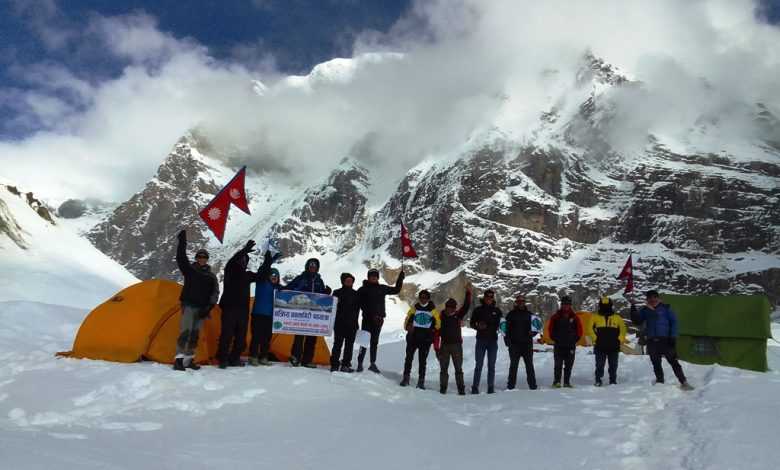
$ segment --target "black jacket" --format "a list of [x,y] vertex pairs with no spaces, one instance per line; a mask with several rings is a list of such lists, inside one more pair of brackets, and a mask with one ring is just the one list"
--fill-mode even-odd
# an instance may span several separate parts
[[352,288],[343,287],[332,292],[334,296],[338,298],[337,309],[334,325],[335,331],[356,332],[358,328],[358,319],[360,307],[358,292]]
[[211,270],[210,266],[206,265],[202,267],[196,262],[190,263],[186,254],[186,242],[179,241],[177,248],[176,260],[179,268],[184,278],[184,285],[180,297],[182,303],[195,307],[206,307],[215,305],[219,296],[219,284],[216,276]]
[[[498,330],[502,314],[501,310],[494,305],[487,305],[483,303],[481,305],[475,308],[471,316],[470,323],[470,327],[477,330],[476,338],[484,340],[498,340]],[[478,323],[483,322],[487,325],[485,329],[478,329]]]
[[[235,253],[227,263],[224,270],[224,290],[221,298],[219,304],[223,311],[227,310],[245,312],[249,312],[250,290],[250,284],[259,280],[258,274],[245,269],[246,264],[242,265],[242,261],[248,261],[250,249],[245,247]],[[270,252],[265,255],[270,256]]]
[[390,295],[394,295],[400,293],[405,275],[403,272],[399,274],[394,287],[381,284],[372,284],[364,279],[363,284],[357,291],[359,297],[360,307],[364,318],[368,317],[372,322],[374,316],[379,316],[383,318],[386,316],[385,296]]
[[506,342],[512,345],[524,347],[532,345],[533,341],[532,326],[531,322],[533,313],[527,309],[521,309],[515,308],[506,314]]
[[461,322],[469,310],[471,302],[471,295],[467,292],[464,302],[459,309],[455,311],[452,315],[448,315],[444,309],[440,314],[441,316],[441,330],[440,334],[441,338],[441,344],[462,344]]

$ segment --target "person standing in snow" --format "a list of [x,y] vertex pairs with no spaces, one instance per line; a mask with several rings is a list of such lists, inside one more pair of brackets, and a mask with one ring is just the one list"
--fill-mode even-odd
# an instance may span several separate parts
[[533,360],[533,339],[537,332],[532,328],[532,322],[534,315],[527,307],[524,295],[518,295],[515,300],[514,308],[506,315],[506,333],[504,339],[505,343],[509,350],[510,362],[507,386],[507,390],[513,390],[516,384],[520,358],[524,360],[528,388],[536,391],[537,386]]
[[[385,296],[400,293],[405,275],[404,271],[400,271],[394,287],[379,283],[379,271],[375,269],[370,269],[367,274],[367,279],[363,281],[363,285],[358,290],[360,304],[362,315],[361,329],[370,332],[370,365],[368,369],[375,373],[381,373],[376,364],[379,338],[386,314]],[[361,346],[358,358],[357,372],[363,372],[363,364],[366,353],[366,348]]]
[[598,314],[592,316],[593,329],[595,336],[594,348],[595,358],[595,386],[602,386],[605,363],[608,362],[609,385],[616,384],[620,345],[625,342],[626,326],[621,316],[614,312],[612,299],[604,295],[601,300],[598,307]]
[[561,388],[561,372],[563,367],[563,387],[572,388],[570,380],[575,357],[577,343],[583,334],[583,328],[580,320],[572,308],[572,299],[568,296],[562,296],[560,300],[561,307],[550,319],[548,323],[548,335],[554,342],[554,379],[553,388]]
[[473,377],[471,393],[478,394],[484,360],[487,353],[488,359],[488,394],[494,393],[495,369],[498,347],[498,331],[502,315],[501,311],[495,304],[495,293],[491,288],[484,292],[480,306],[476,307],[471,316],[470,323],[471,328],[477,330],[475,350],[475,367]]
[[249,361],[251,366],[266,365],[271,365],[268,356],[272,334],[274,298],[275,291],[282,288],[278,270],[270,267],[273,261],[270,251],[266,251],[263,263],[258,270],[255,288],[255,300],[251,316],[251,336],[249,353],[250,357]]
[[449,380],[448,370],[451,359],[454,367],[458,395],[465,395],[465,384],[462,366],[463,360],[462,336],[461,331],[463,320],[468,311],[471,304],[472,291],[470,286],[467,286],[463,305],[458,309],[456,300],[451,298],[446,301],[444,310],[441,315],[441,327],[438,344],[434,342],[435,347],[440,364],[440,394],[446,394]]
[[652,289],[646,293],[646,305],[637,311],[635,305],[631,304],[631,311],[632,321],[638,325],[645,324],[645,331],[647,339],[647,348],[656,378],[654,383],[664,383],[664,373],[662,365],[662,358],[666,358],[667,362],[671,365],[674,373],[680,384],[681,388],[688,390],[694,389],[688,383],[677,357],[676,349],[677,327],[677,318],[670,305],[662,303],[658,291]]
[[249,240],[244,247],[233,255],[226,264],[224,272],[224,291],[219,303],[222,310],[221,329],[218,345],[217,355],[220,370],[229,367],[243,367],[244,363],[239,358],[245,348],[249,321],[250,285],[260,279],[257,274],[247,269],[251,253],[255,244],[254,240]]
[[176,257],[177,264],[184,278],[184,283],[180,297],[182,314],[180,325],[180,333],[177,340],[176,354],[173,369],[181,372],[187,368],[196,370],[201,368],[194,361],[194,354],[197,347],[200,328],[219,298],[219,284],[216,276],[208,265],[209,253],[204,249],[197,250],[195,257],[195,262],[191,263],[188,259],[186,254],[187,242],[186,230],[182,230],[178,235],[178,241]]
[[[305,270],[286,286],[287,290],[318,293],[330,295],[331,291],[330,287],[326,286],[319,273],[320,263],[318,259],[314,258],[310,258],[306,263]],[[294,339],[289,360],[291,365],[294,367],[301,365],[307,368],[317,368],[312,362],[314,355],[317,336],[310,336],[296,335]]]
[[418,296],[418,302],[409,309],[404,322],[407,333],[406,338],[406,351],[403,376],[400,386],[409,386],[411,369],[415,351],[418,351],[418,375],[417,388],[424,390],[428,354],[435,338],[439,333],[441,326],[441,320],[440,315],[434,304],[430,299],[430,293],[426,290],[421,290]]
[[[358,326],[358,320],[360,305],[358,293],[353,287],[355,279],[350,273],[342,273],[341,278],[342,287],[334,291],[333,295],[338,299],[336,316],[334,324],[334,340],[331,358],[331,372],[339,371],[349,373],[353,372],[351,361],[354,343]],[[343,345],[343,359],[339,362]]]

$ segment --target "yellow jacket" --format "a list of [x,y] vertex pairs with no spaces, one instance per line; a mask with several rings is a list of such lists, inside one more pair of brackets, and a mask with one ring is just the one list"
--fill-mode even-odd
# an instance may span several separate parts
[[597,313],[591,315],[591,322],[594,342],[598,348],[600,342],[614,343],[616,338],[619,344],[625,343],[627,330],[625,323],[621,316],[615,313],[607,316]]

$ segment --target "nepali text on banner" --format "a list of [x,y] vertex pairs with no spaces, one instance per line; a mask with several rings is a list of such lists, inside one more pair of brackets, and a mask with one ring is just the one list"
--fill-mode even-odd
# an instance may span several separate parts
[[337,299],[329,295],[307,292],[275,290],[273,321],[273,333],[313,336],[327,336],[331,335],[337,307]]

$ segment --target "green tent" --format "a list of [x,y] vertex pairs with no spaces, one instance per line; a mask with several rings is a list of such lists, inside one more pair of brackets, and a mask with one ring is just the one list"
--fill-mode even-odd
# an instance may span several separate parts
[[741,295],[711,296],[675,295],[667,294],[662,296],[662,302],[670,304],[678,319],[678,332],[677,349],[680,359],[697,364],[716,364],[763,372],[768,370],[766,351],[767,339],[771,338],[770,319],[771,306],[767,297],[762,295]]

